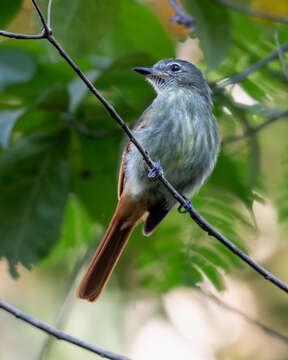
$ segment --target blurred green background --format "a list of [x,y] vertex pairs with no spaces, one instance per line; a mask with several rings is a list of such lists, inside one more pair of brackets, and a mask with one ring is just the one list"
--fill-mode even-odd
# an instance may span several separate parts
[[[124,135],[97,100],[47,41],[8,39],[0,36],[0,239],[1,297],[31,315],[92,343],[137,359],[247,360],[288,359],[288,344],[250,324],[240,316],[218,305],[207,292],[282,332],[288,333],[287,319],[288,313],[287,296],[250,269],[220,244],[201,230],[189,217],[173,211],[150,238],[144,238],[139,227],[134,233],[102,297],[92,305],[76,298],[76,287],[113,213],[116,203],[118,160],[126,140]],[[150,66],[161,58],[178,57],[194,62],[202,69],[214,93],[214,111],[220,127],[223,143],[222,150],[214,173],[193,200],[195,208],[224,235],[283,280],[288,280],[287,258],[288,198],[287,114],[256,133],[251,130],[287,109],[287,90],[288,82],[279,59],[275,59],[237,84],[221,87],[221,81],[246,69],[276,49],[275,32],[279,34],[280,45],[288,40],[288,23],[252,17],[224,6],[215,0],[183,0],[186,11],[197,20],[195,33],[169,20],[175,15],[167,0],[85,0],[54,0],[52,10],[52,26],[56,38],[131,127],[155,96],[153,89],[130,69],[135,66]],[[45,335],[1,311],[0,316],[0,359],[93,359],[97,356],[55,340],[48,342]],[[40,30],[40,25],[30,0],[2,0],[0,6],[0,29],[29,34]],[[280,16],[288,16],[288,0],[229,0],[236,4]],[[45,13],[47,1],[38,1]],[[247,131],[250,135],[242,139],[236,138]],[[90,136],[83,134],[83,126],[88,129]]]

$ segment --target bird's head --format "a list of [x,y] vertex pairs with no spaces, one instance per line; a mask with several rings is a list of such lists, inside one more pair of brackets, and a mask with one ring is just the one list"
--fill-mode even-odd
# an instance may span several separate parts
[[210,95],[211,91],[205,80],[201,71],[194,65],[190,62],[178,59],[162,59],[150,68],[146,67],[136,67],[132,69],[145,76],[147,80],[151,83],[157,92],[160,92],[169,89],[189,88],[190,89],[198,92],[210,99]]

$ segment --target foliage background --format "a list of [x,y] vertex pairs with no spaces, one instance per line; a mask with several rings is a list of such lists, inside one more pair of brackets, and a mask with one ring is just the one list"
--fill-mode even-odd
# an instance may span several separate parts
[[[118,159],[125,141],[123,134],[107,113],[50,45],[44,41],[9,40],[0,38],[0,221],[1,293],[3,298],[39,318],[54,323],[60,321],[59,326],[98,345],[142,359],[174,358],[180,352],[182,359],[225,359],[287,359],[287,347],[214,304],[196,288],[199,284],[242,310],[287,333],[287,301],[284,294],[257,276],[217,242],[202,232],[189,218],[174,211],[150,238],[143,238],[139,228],[135,232],[102,298],[94,305],[75,300],[75,287],[114,210],[116,197]],[[187,30],[169,21],[174,13],[166,1],[109,0],[65,1],[55,0],[53,4],[52,21],[55,37],[131,127],[154,96],[153,90],[131,68],[135,66],[148,66],[162,58],[178,56],[195,62],[204,72],[214,91],[214,111],[219,123],[224,144],[214,174],[193,201],[194,205],[218,230],[281,278],[287,280],[287,187],[288,183],[287,132],[287,117],[259,132],[240,141],[226,141],[264,122],[272,115],[287,109],[287,81],[279,60],[273,61],[237,85],[228,87],[222,92],[217,91],[217,82],[245,69],[275,50],[274,32],[278,30],[280,43],[287,41],[288,25],[251,17],[228,9],[211,0],[184,0],[184,6],[197,22],[196,32],[191,38]],[[1,313],[1,324],[0,359],[32,358],[75,359],[81,356],[80,351],[63,344],[49,344],[44,353],[45,336]],[[1,1],[0,28],[22,33],[34,33],[40,27],[29,0],[9,2]],[[271,2],[252,0],[239,3],[268,12],[284,15],[288,13],[288,1],[280,0],[272,7]],[[90,137],[79,131],[79,123],[89,129]],[[88,360],[96,357],[84,354]]]

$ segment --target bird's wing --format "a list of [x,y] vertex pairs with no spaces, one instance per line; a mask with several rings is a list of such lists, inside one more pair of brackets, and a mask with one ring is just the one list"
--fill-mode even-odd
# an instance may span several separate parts
[[[129,151],[132,144],[130,140],[127,145],[125,147],[123,151],[122,156],[119,173],[118,182],[118,199],[120,199],[122,193],[124,188],[125,178],[125,168],[126,156]],[[140,118],[136,124],[135,128],[132,130],[138,130],[143,128],[146,127],[150,118],[150,113],[149,109],[150,111],[152,107],[151,104],[143,113]]]
[[124,188],[125,174],[125,168],[126,156],[129,151],[130,147],[132,143],[130,140],[126,146],[125,147],[122,156],[122,158],[119,172],[118,183],[118,199],[120,199],[122,193]]

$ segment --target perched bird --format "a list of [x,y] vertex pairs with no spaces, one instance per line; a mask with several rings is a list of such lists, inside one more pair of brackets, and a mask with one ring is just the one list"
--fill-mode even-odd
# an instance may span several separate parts
[[[216,162],[219,149],[220,139],[216,120],[211,111],[212,102],[211,97],[211,92],[201,72],[196,66],[189,62],[177,59],[162,59],[151,68],[137,67],[133,69],[143,75],[152,85],[157,92],[157,96],[152,103],[144,112],[140,118],[133,132],[136,138],[163,170],[166,178],[180,193],[187,197],[192,195],[203,183],[210,174]],[[105,286],[134,228],[140,220],[144,219],[143,234],[149,236],[172,209],[176,201],[164,186],[158,181],[152,179],[147,176],[149,170],[140,153],[130,141],[123,152],[118,185],[118,204],[109,226],[82,280],[78,290],[78,297],[92,301],[98,298]]]

